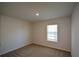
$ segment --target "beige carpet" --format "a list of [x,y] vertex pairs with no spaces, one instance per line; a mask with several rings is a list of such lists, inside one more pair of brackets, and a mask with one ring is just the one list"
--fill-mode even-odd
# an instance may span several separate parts
[[67,52],[55,49],[42,46],[33,44],[26,46],[22,48],[16,50],[3,55],[1,56],[4,57],[70,57],[72,55],[68,52]]

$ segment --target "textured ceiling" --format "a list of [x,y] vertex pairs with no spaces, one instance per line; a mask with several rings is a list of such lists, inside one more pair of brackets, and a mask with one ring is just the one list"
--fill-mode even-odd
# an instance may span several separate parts
[[[71,16],[73,8],[74,8],[75,3],[69,2],[64,2],[66,3],[62,2],[47,2],[49,3],[41,2],[36,3],[38,2],[34,3],[36,2],[31,3],[33,2],[26,2],[22,3],[24,2],[20,3],[22,2],[18,3],[13,2],[15,3],[13,3],[9,2],[11,3],[7,2],[9,3],[0,3],[0,9],[1,9],[0,13],[4,15],[10,16],[15,18],[27,20],[32,21],[46,20],[55,18],[60,17],[67,16]],[[37,13],[39,13],[39,16],[34,15]]]

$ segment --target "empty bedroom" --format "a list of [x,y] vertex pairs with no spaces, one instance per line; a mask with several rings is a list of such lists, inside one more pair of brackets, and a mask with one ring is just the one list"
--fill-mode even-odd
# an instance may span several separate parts
[[77,2],[0,2],[0,57],[79,57],[79,46],[78,48],[79,42],[79,26],[78,28],[79,22],[79,3]]

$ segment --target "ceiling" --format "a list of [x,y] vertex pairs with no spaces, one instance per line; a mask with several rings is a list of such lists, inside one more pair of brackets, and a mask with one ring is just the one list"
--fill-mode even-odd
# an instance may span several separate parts
[[[14,2],[15,3],[11,2],[13,3],[9,2],[11,3],[7,2],[5,3],[0,3],[0,7],[1,13],[0,11],[1,14],[16,18],[21,19],[32,21],[46,20],[55,18],[60,17],[67,16],[71,16],[75,3],[73,2],[74,3],[70,2],[16,2],[18,3]],[[39,13],[39,16],[34,15],[37,13]]]

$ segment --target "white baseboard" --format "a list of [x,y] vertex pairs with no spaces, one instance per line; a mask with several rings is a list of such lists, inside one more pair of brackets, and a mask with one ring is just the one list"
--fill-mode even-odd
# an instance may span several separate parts
[[23,47],[28,45],[33,44],[44,46],[57,49],[69,52],[70,52],[72,51],[68,50],[57,48],[48,46],[48,45],[36,43],[35,42],[31,43],[33,42],[29,43],[25,45],[12,49],[9,50],[5,52],[1,53],[0,54],[1,55],[2,55],[15,50]]
[[53,47],[49,46],[44,44],[38,43],[33,42],[33,44],[44,46],[56,49],[68,52],[72,52],[69,50],[64,49]]
[[19,47],[12,49],[9,50],[4,52],[0,53],[0,55],[2,55],[15,50],[23,47],[29,45],[33,43],[30,43],[32,42],[28,43],[25,45],[23,45]]

